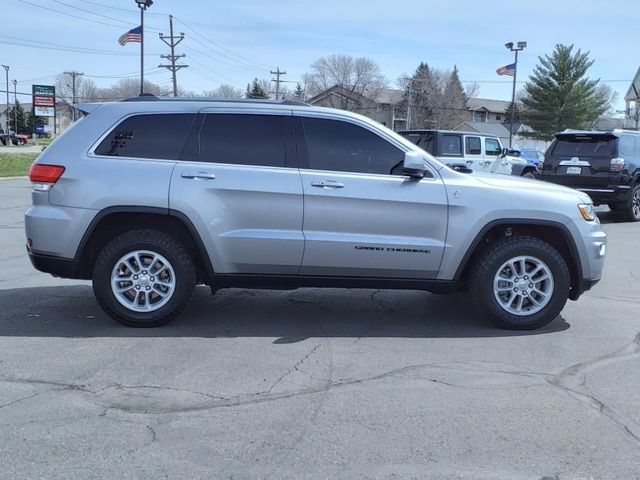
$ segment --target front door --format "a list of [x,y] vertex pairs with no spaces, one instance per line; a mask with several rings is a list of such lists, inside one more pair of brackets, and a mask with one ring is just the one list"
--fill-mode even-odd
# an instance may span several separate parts
[[301,181],[297,167],[291,115],[283,115],[282,111],[246,113],[223,113],[215,109],[206,109],[199,117],[200,122],[185,149],[182,160],[176,164],[172,177],[170,191],[170,207],[187,215],[202,235],[216,273],[295,274],[299,272],[304,245],[302,230],[303,202]]
[[419,180],[400,174],[404,153],[399,144],[374,132],[370,126],[335,118],[302,117],[296,120],[296,134],[305,138],[299,145],[298,152],[301,158],[301,174],[304,193],[304,219],[303,230],[306,242],[301,275],[359,276],[399,278],[435,278],[443,255],[447,224],[447,195],[443,184],[435,169],[430,177]]

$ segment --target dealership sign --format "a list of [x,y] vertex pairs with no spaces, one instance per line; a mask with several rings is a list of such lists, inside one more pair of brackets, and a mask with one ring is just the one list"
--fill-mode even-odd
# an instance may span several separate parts
[[55,86],[39,85],[32,85],[34,115],[41,117],[55,117]]

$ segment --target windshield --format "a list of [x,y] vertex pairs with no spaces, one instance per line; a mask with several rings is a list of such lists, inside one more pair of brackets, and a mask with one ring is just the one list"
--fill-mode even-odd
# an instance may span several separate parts
[[596,136],[566,136],[557,138],[552,154],[556,156],[581,157],[595,157],[612,156],[614,153],[615,142],[616,138],[611,136],[594,135]]

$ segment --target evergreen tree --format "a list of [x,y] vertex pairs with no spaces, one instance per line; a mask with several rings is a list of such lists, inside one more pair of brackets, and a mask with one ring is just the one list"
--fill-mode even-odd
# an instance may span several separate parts
[[444,99],[442,113],[440,117],[441,120],[437,128],[446,129],[453,129],[457,127],[467,119],[468,113],[466,109],[467,101],[467,97],[463,86],[459,77],[457,66],[455,66],[447,81],[444,91]]
[[509,105],[505,111],[503,123],[510,124],[512,116],[512,111],[514,111],[514,123],[520,122],[521,118],[521,114],[519,109],[517,103],[510,102]]
[[407,128],[412,129],[430,128],[429,120],[433,117],[433,111],[430,107],[429,96],[429,92],[433,92],[433,80],[429,66],[425,62],[421,62],[407,85],[405,92],[405,100],[407,104],[407,111],[408,123]]
[[[19,101],[16,100],[16,104],[10,108],[9,113],[9,125],[12,130],[16,129],[16,133],[26,133],[28,128],[28,124],[26,115],[22,106]],[[16,122],[17,124],[17,130],[15,126]],[[17,117],[17,122],[16,121],[16,115]]]
[[258,80],[259,79],[255,78],[252,83],[251,89],[248,92],[247,98],[258,99],[268,99],[269,97],[265,90]]
[[296,87],[292,95],[292,99],[296,101],[304,102],[305,100],[305,93],[303,88],[301,84],[297,83]]
[[568,128],[585,129],[609,108],[612,99],[601,94],[599,87],[599,80],[591,80],[585,75],[593,63],[589,58],[589,52],[582,53],[579,48],[574,54],[572,46],[557,44],[552,54],[539,57],[539,62],[525,86],[527,96],[522,101],[527,110],[522,115],[522,120],[535,131],[527,135],[533,138],[547,140],[551,139],[554,133]]

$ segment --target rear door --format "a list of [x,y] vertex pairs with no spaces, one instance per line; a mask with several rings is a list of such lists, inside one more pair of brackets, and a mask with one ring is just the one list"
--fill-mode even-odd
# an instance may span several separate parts
[[482,141],[480,136],[464,135],[464,153],[466,165],[474,171],[482,171],[484,168],[482,150]]
[[304,192],[304,233],[306,241],[301,273],[307,275],[387,277],[408,278],[436,278],[445,245],[448,206],[446,192],[442,181],[435,171],[428,177],[418,180],[401,175],[401,166],[404,156],[404,147],[379,134],[368,125],[330,117],[324,118],[302,117],[296,120],[296,134],[299,139],[304,138],[298,149],[301,160],[301,174]]
[[572,187],[605,187],[610,184],[610,160],[618,155],[618,142],[617,137],[609,133],[599,134],[595,133],[582,135],[575,134],[558,135],[546,152],[541,178],[544,180]]
[[303,201],[300,175],[297,167],[291,113],[280,110],[270,111],[259,110],[239,113],[220,109],[204,109],[180,160],[176,165],[172,176],[170,194],[170,207],[187,215],[201,234],[216,273],[295,274],[299,272],[304,245],[302,230]]

